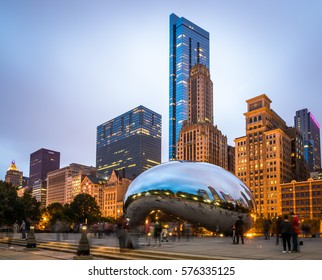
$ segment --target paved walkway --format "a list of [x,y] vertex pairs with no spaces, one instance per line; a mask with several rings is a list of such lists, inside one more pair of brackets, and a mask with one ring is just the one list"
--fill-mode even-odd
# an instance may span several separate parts
[[[138,249],[157,253],[159,252],[180,253],[190,255],[200,255],[210,257],[216,259],[223,259],[232,260],[236,259],[245,260],[322,260],[322,238],[303,238],[304,245],[300,247],[301,251],[299,253],[283,254],[281,242],[277,247],[275,244],[275,238],[265,241],[263,237],[249,238],[245,238],[245,244],[234,245],[229,237],[200,237],[195,239],[176,241],[162,242],[161,246],[155,246],[154,241],[151,242],[151,246],[147,246],[146,239],[140,239],[140,245]],[[5,244],[0,244],[0,260],[15,260],[34,259],[38,260],[47,259],[73,259],[74,254],[40,249],[37,251],[25,251],[24,247],[15,245],[10,248]],[[117,247],[117,240],[113,235],[102,239],[94,238],[89,238],[90,243],[94,245]],[[36,235],[36,239],[52,241],[58,238],[54,235]],[[67,236],[67,239],[61,239],[63,242],[78,243],[79,235]]]
[[233,259],[252,260],[291,260],[295,259],[302,260],[322,260],[322,238],[312,238],[303,239],[304,245],[300,247],[300,253],[288,253],[286,254],[282,253],[282,245],[275,245],[275,239],[265,240],[261,237],[250,239],[245,239],[245,244],[233,245],[230,238],[197,238],[188,242],[187,241],[162,244],[162,247],[154,247],[149,250],[160,250],[184,253],[189,254],[209,256],[215,258],[233,260]]

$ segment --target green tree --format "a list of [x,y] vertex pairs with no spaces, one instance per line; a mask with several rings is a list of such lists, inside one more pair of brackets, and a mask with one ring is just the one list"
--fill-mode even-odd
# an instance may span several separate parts
[[0,181],[0,226],[6,225],[11,226],[17,221],[21,222],[22,220],[26,220],[36,222],[40,219],[40,204],[32,195],[31,188],[25,191],[22,197],[18,197],[17,193],[17,189],[10,184],[2,181]]
[[47,206],[46,211],[48,215],[50,218],[50,223],[51,225],[55,224],[58,219],[64,219],[65,217],[64,212],[64,208],[62,204],[57,202],[55,202]]
[[99,220],[101,216],[100,208],[99,207],[95,200],[92,196],[88,194],[83,193],[78,195],[77,195],[73,201],[70,205],[70,208],[73,214],[73,221],[77,223],[83,223],[87,220],[87,224],[91,224]]
[[1,181],[0,182],[0,226],[4,226],[6,225],[8,226],[13,225],[18,218],[17,214],[18,208],[18,201],[19,199],[17,195],[17,191],[15,187],[14,188],[11,184]]
[[37,201],[35,197],[32,196],[32,189],[30,188],[26,190],[25,191],[23,195],[23,196],[19,198],[19,213],[20,219],[18,220],[25,220],[29,221],[33,223],[37,223],[40,219],[41,215],[41,213],[40,209],[41,203]]

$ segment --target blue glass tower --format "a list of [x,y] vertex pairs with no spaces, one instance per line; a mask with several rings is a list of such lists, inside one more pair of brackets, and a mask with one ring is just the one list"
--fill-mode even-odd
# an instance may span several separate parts
[[321,161],[320,138],[320,126],[316,119],[314,118],[313,114],[306,109],[296,111],[294,119],[294,126],[298,128],[302,134],[303,138],[304,150],[304,157],[309,167],[310,172],[313,172],[321,168]]
[[179,138],[181,128],[184,120],[188,119],[188,92],[187,83],[191,67],[197,64],[204,64],[209,70],[209,33],[183,17],[179,18],[176,14],[170,14],[170,42],[169,46],[170,50],[169,59],[169,63],[170,67],[169,72],[169,142],[169,159],[173,161],[176,157],[176,144]]
[[117,117],[102,124],[97,127],[96,166],[99,172],[109,176],[113,170],[124,172],[123,176],[132,179],[151,167],[161,163],[161,117],[162,116],[143,106],[139,106]]

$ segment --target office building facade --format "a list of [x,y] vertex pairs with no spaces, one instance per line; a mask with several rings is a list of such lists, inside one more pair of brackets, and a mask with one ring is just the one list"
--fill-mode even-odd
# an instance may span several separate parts
[[15,163],[15,161],[12,161],[9,168],[8,169],[5,176],[5,182],[10,183],[11,183],[13,187],[21,188],[23,184],[23,172],[19,171]]
[[96,165],[98,172],[103,174],[107,177],[111,174],[113,170],[125,172],[125,177],[134,178],[146,170],[161,163],[161,115],[143,106],[139,106],[117,117],[102,124],[97,127]]
[[87,176],[96,176],[96,168],[94,167],[73,163],[65,167],[55,170],[48,173],[47,178],[46,206],[57,202],[63,205],[67,203],[70,203],[74,200],[75,196],[81,193],[81,184],[83,179]]
[[293,180],[291,182],[281,185],[282,214],[289,214],[290,212],[294,212],[302,219],[318,219],[322,220],[322,179],[314,180],[310,178],[308,180],[300,182]]
[[209,70],[209,33],[203,29],[183,17],[179,18],[176,14],[171,14],[170,19],[169,57],[169,132],[169,159],[172,160],[176,159],[176,145],[179,139],[179,135],[184,121],[188,119],[188,80],[191,68],[196,64],[204,64]]
[[223,135],[217,127],[213,125],[213,84],[210,78],[210,73],[206,66],[200,64],[196,64],[191,69],[190,76],[188,80],[188,119],[184,121],[180,133],[179,139],[177,145],[177,159],[182,160],[206,162],[218,165],[228,170],[228,158],[227,137]]
[[29,181],[29,185],[32,189],[33,195],[37,200],[37,201],[41,202],[41,206],[44,207],[46,204],[47,174],[52,171],[59,169],[60,165],[60,152],[42,148],[36,151],[30,155],[30,168]]
[[280,184],[292,181],[291,137],[287,133],[288,128],[284,120],[270,108],[271,100],[264,94],[247,100],[248,111],[244,113],[246,121],[246,136],[240,137],[235,139],[235,147],[236,174],[251,190],[254,196],[257,206],[257,213],[266,217],[275,217],[282,213],[281,194]]
[[121,217],[124,213],[123,212],[124,198],[130,184],[132,180],[123,177],[123,172],[117,172],[113,170],[112,174],[108,178],[106,186],[103,192],[103,206],[102,210],[103,212],[103,216],[107,217],[111,217],[117,219]]
[[93,176],[87,175],[89,176],[85,176],[80,185],[80,193],[85,193],[91,195],[95,200],[97,204],[100,208],[102,214],[103,204],[103,193],[104,189],[106,186],[106,180],[95,176]]
[[320,126],[316,119],[314,118],[313,114],[306,109],[303,109],[296,112],[294,119],[294,126],[297,127],[302,134],[303,138],[304,146],[304,155],[305,159],[308,164],[310,172],[313,172],[321,168],[321,160],[320,137]]
[[297,128],[293,127],[289,127],[286,131],[286,133],[290,136],[291,140],[291,149],[292,171],[292,180],[301,181],[306,181],[309,177],[310,179],[310,173],[308,165],[304,157],[304,151],[303,138],[301,133]]

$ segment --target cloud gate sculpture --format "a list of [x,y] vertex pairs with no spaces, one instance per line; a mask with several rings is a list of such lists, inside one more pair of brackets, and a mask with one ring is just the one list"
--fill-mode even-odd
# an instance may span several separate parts
[[175,161],[171,161],[151,168],[140,175],[131,183],[125,196],[124,203],[124,210],[129,221],[130,225],[139,225],[143,223],[148,215],[152,212],[158,210],[170,216],[207,229],[211,231],[223,232],[228,231],[238,218],[241,215],[244,221],[246,230],[250,229],[253,223],[251,215],[255,210],[255,203],[251,192],[245,184],[234,175],[220,167],[212,164],[201,162]]

